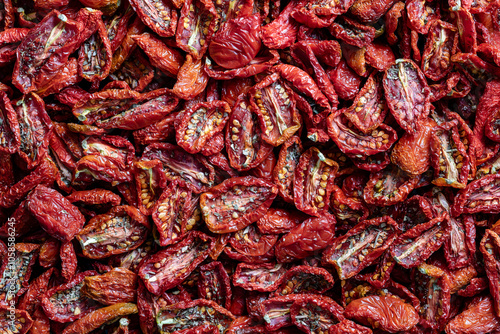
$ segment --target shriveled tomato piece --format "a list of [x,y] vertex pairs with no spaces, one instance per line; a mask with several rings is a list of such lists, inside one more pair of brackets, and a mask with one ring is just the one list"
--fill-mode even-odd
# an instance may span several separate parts
[[169,185],[161,195],[153,209],[152,217],[159,235],[159,242],[161,246],[166,246],[174,243],[180,240],[187,233],[186,226],[189,218],[188,207],[192,197],[192,194],[189,190],[179,186],[175,181]]
[[383,254],[386,249],[390,246],[397,236],[397,223],[389,217],[383,217],[364,221],[355,226],[344,235],[333,240],[331,246],[323,253],[323,260],[333,265],[337,271],[340,279],[347,279],[352,277],[371,264],[379,257]]
[[450,186],[456,188],[465,188],[469,173],[469,157],[463,144],[460,139],[457,126],[453,123],[448,123],[445,125],[437,127],[435,132],[431,134],[430,145],[432,153],[432,162],[435,172],[435,178],[432,182],[439,186]]
[[26,334],[32,327],[34,323],[32,318],[29,313],[23,310],[8,308],[4,306],[0,306],[0,331],[7,333]]
[[334,161],[325,157],[317,148],[313,147],[301,155],[294,177],[294,203],[298,209],[310,215],[319,216],[328,210],[331,193],[335,176],[338,169],[338,164]]
[[398,264],[406,268],[410,268],[418,266],[430,256],[434,252],[441,247],[449,232],[446,225],[445,216],[441,216],[433,219],[429,222],[418,225],[397,237],[391,249],[391,253]]
[[215,261],[200,267],[200,277],[198,281],[198,293],[201,298],[214,301],[219,305],[227,309],[230,309],[232,294],[230,280],[229,276],[221,262]]
[[365,134],[355,128],[355,126],[342,114],[332,113],[328,118],[328,133],[329,135],[337,145],[341,151],[347,154],[357,154],[365,156],[372,155],[386,151],[394,144],[397,139],[397,134],[392,128],[382,123],[378,128],[367,134]]
[[482,240],[479,248],[484,258],[486,273],[488,277],[490,290],[496,315],[498,316],[500,313],[500,289],[498,284],[500,280],[500,270],[499,266],[500,260],[500,238],[496,232],[492,230],[487,230]]
[[395,0],[356,0],[350,9],[350,13],[351,13],[356,17],[363,22],[367,23],[371,23],[375,22],[384,15],[385,12],[394,4]]
[[370,178],[365,187],[363,193],[363,197],[366,203],[370,204],[388,206],[393,205],[405,199],[416,186],[419,181],[419,177],[410,175],[406,173],[394,165],[390,165],[380,172],[371,173]]
[[158,252],[149,257],[143,261],[138,270],[138,274],[150,292],[157,295],[162,293],[167,290],[172,288],[184,281],[207,256],[214,245],[214,239],[198,231],[194,231],[189,233],[182,241]]
[[368,328],[364,326],[362,326],[350,320],[346,319],[345,319],[340,322],[331,326],[330,327],[329,334],[372,334],[373,332]]
[[[279,79],[279,75],[275,73],[267,77],[252,88],[249,92],[251,106],[258,116],[263,140],[274,146],[279,146],[294,134],[300,127],[300,116],[295,106],[295,101],[290,87]],[[235,130],[241,130],[237,126]],[[234,132],[235,128],[230,129]]]
[[62,285],[50,289],[41,297],[41,304],[46,314],[51,320],[64,323],[72,322],[99,308],[101,305],[91,299],[84,296],[80,290],[84,283],[84,278],[88,276],[94,276],[98,273],[94,271],[85,271],[74,276],[72,280]]
[[20,141],[20,132],[18,120],[17,120],[15,111],[12,106],[11,102],[9,98],[5,93],[0,91],[0,152],[10,153],[11,154],[15,152],[19,149]]
[[[225,333],[227,329],[235,318],[229,311],[212,301],[203,299],[199,299],[193,301],[185,302],[181,302],[171,305],[165,307],[160,310],[156,318],[156,322],[158,327],[162,333],[187,332],[181,330],[192,329],[194,331],[202,326],[215,326],[215,333]],[[196,331],[196,333],[214,333],[212,329],[210,332],[204,332]]]
[[475,213],[479,212],[496,213],[500,212],[500,174],[491,174],[483,177],[468,184],[465,189],[459,191],[455,198],[451,213],[456,217],[463,213]]
[[326,269],[318,267],[312,267],[304,265],[300,266],[295,266],[287,271],[281,284],[276,290],[273,295],[276,296],[302,293],[315,294],[321,294],[333,287],[334,281],[333,277]]
[[316,333],[326,333],[332,325],[345,319],[343,315],[343,310],[341,306],[337,304],[334,300],[325,296],[307,295],[303,298],[300,298],[294,303],[290,309],[292,323],[304,332],[309,334]]
[[205,222],[210,230],[215,233],[227,233],[240,230],[261,218],[270,206],[277,194],[277,187],[261,179],[249,176],[227,179],[217,186],[212,188],[209,192],[203,193],[200,198],[200,205]]
[[360,48],[364,47],[371,43],[375,37],[376,30],[374,27],[362,25],[354,20],[346,17],[342,16],[335,20],[329,27],[330,31],[335,38],[340,39],[346,43],[356,46]]
[[234,233],[234,234],[229,241],[231,245],[234,249],[240,253],[247,255],[256,256],[260,256],[265,254],[269,252],[274,246],[278,239],[278,235],[272,234],[262,234],[257,227],[255,223],[248,226]]
[[288,268],[282,264],[267,263],[259,264],[253,264],[239,263],[233,276],[233,285],[241,287],[246,290],[266,292],[275,291],[284,279]]
[[226,147],[231,166],[240,171],[248,170],[257,166],[271,153],[272,146],[263,140],[261,128],[258,124],[258,117],[250,109],[250,100],[246,95],[242,94],[237,99],[229,120],[229,125],[226,130]]
[[213,101],[211,102],[204,102],[196,104],[184,111],[182,119],[180,120],[176,130],[176,138],[178,145],[188,152],[193,154],[201,151],[208,141],[223,130],[231,112],[229,105],[223,101]]
[[435,20],[431,24],[427,41],[424,49],[422,65],[422,70],[425,75],[432,80],[438,81],[444,78],[450,71],[452,67],[451,56],[453,48],[456,43],[456,28],[452,25],[446,22],[439,20]]
[[273,181],[278,187],[279,194],[286,202],[293,203],[294,172],[298,163],[303,150],[300,138],[296,136],[291,136],[281,147],[277,163],[273,171]]
[[130,4],[141,20],[150,28],[159,35],[163,37],[169,37],[174,35],[176,29],[178,18],[178,13],[172,6],[171,1],[161,0],[156,1],[148,0],[132,0]]
[[270,298],[260,303],[259,308],[259,315],[263,318],[267,330],[270,331],[276,330],[282,327],[290,326],[293,324],[290,312],[290,309],[294,303],[294,301],[301,297],[306,296],[302,294],[296,295],[290,295]]
[[291,229],[289,233],[283,236],[275,247],[276,251],[276,256],[279,262],[291,262],[297,259],[302,259],[312,255],[330,245],[335,236],[335,218],[330,215],[326,216],[309,218],[295,227]]
[[135,182],[139,201],[139,208],[143,214],[148,215],[153,212],[153,207],[158,200],[163,190],[166,186],[165,174],[163,172],[161,160],[139,160],[134,163]]
[[191,55],[196,59],[200,59],[206,51],[210,42],[219,18],[212,1],[200,0],[186,0],[182,9],[176,33],[176,38],[177,46]]
[[337,221],[340,225],[338,228],[343,229],[348,229],[353,226],[367,218],[369,213],[368,208],[364,204],[360,198],[354,197],[347,197],[343,190],[338,187],[339,186],[334,186],[333,188],[331,200],[330,205],[331,210],[335,216]]
[[426,118],[421,124],[421,128],[413,135],[406,133],[400,139],[394,146],[393,150],[391,152],[391,159],[392,163],[398,166],[402,170],[410,174],[417,175],[421,174],[428,170],[430,166],[431,148],[430,143],[434,130],[437,125],[435,121],[430,118]]
[[418,0],[411,0],[406,3],[406,8],[408,15],[408,25],[414,30],[421,34],[427,34],[429,30],[431,24],[434,20],[438,18],[436,11],[432,6],[426,4],[426,1]]
[[287,210],[282,209],[270,208],[262,218],[257,221],[257,225],[261,233],[268,234],[277,234],[286,233],[306,219],[307,216],[299,211],[295,211]]
[[157,159],[162,161],[164,170],[167,180],[173,181],[176,180],[183,186],[188,188],[197,194],[205,191],[213,185],[215,174],[214,167],[202,156],[189,154],[179,147],[168,143],[154,143],[145,148],[142,159]]
[[451,297],[450,290],[450,281],[446,272],[435,266],[423,263],[418,267],[412,280],[413,285],[416,296],[420,299],[421,303],[420,309],[421,319],[420,324],[426,327],[441,331],[445,326],[449,318]]
[[144,215],[139,212],[135,207],[129,206],[115,206],[108,213],[94,217],[87,224],[76,237],[80,244],[82,249],[83,255],[88,258],[95,259],[105,258],[117,254],[121,254],[137,248],[144,242],[149,229],[149,223]]
[[383,122],[388,110],[387,104],[383,98],[383,90],[380,78],[380,75],[372,74],[367,81],[354,100],[352,106],[344,110],[343,113],[354,125],[354,126],[365,134],[371,133],[374,130]]
[[430,107],[430,90],[423,74],[413,61],[406,59],[398,59],[390,68],[386,70],[383,81],[384,90],[387,103],[392,114],[400,126],[409,134],[414,134],[419,130],[421,122],[426,118],[429,113]]
[[399,299],[394,297],[376,296],[369,296],[363,298],[357,299],[353,301],[346,307],[345,312],[346,317],[357,321],[363,324],[378,328],[391,333],[396,333],[400,331],[407,331],[414,327],[419,321],[419,315],[413,306],[403,302]]

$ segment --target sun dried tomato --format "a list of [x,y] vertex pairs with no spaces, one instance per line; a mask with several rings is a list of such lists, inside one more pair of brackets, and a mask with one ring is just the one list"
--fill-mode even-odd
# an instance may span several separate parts
[[340,17],[328,27],[330,31],[334,37],[343,41],[348,44],[350,44],[361,48],[367,45],[372,42],[375,37],[375,28],[370,26],[366,26],[359,23],[354,20],[344,17]]
[[326,333],[332,325],[340,321],[344,320],[343,311],[342,307],[333,300],[325,296],[305,295],[304,297],[299,299],[291,306],[290,310],[292,322],[294,324],[301,330],[306,333]]
[[81,247],[84,256],[91,259],[99,259],[108,257],[112,255],[125,253],[138,247],[145,241],[146,235],[149,229],[149,223],[144,215],[142,215],[134,206],[114,206],[108,213],[92,218],[80,232],[76,237]]
[[227,309],[231,308],[231,299],[232,295],[230,279],[221,262],[215,261],[200,267],[200,278],[198,282],[198,293],[199,297],[207,300],[211,300],[215,302],[219,305]]
[[39,184],[28,196],[27,206],[31,213],[38,221],[44,230],[48,233],[62,241],[70,241],[82,228],[85,222],[85,219],[76,206],[73,205],[57,191]]
[[263,180],[248,176],[228,179],[217,186],[213,187],[210,191],[202,194],[200,198],[200,205],[205,222],[210,230],[215,233],[226,233],[240,230],[261,218],[270,206],[277,193],[277,188],[273,185]]
[[395,204],[406,199],[409,194],[416,186],[419,181],[419,177],[410,175],[393,165],[391,165],[381,171],[370,174],[370,178],[365,187],[363,193],[363,199],[369,204],[387,206]]
[[279,328],[293,325],[290,310],[295,301],[296,301],[308,295],[302,294],[295,295],[289,295],[270,298],[260,303],[259,308],[259,312],[265,322],[265,326],[267,331],[273,331],[279,329]]
[[500,324],[498,318],[495,314],[492,299],[488,296],[475,298],[465,310],[449,322],[446,328],[446,332],[451,334],[466,333],[485,333],[496,330]]
[[379,0],[375,1],[371,0],[355,0],[350,9],[350,13],[351,13],[363,22],[370,23],[375,22],[382,17],[385,12],[394,4],[395,0]]
[[80,290],[83,295],[105,305],[112,305],[118,303],[134,302],[136,299],[137,279],[137,275],[129,270],[124,268],[118,267],[119,268],[114,268],[110,271],[101,275],[95,276],[88,276],[84,278],[83,285]]
[[4,306],[0,305],[0,330],[6,333],[26,334],[30,329],[33,325],[33,321],[29,313],[23,310],[8,308]]
[[83,334],[98,328],[105,324],[124,316],[137,313],[138,312],[137,305],[130,303],[119,303],[98,309],[91,312],[77,320],[65,328],[62,334]]
[[0,44],[1,48],[0,55],[0,67],[6,66],[10,63],[16,59],[16,50],[19,45],[23,39],[28,35],[29,29],[23,28],[13,28],[11,29],[7,29],[1,32],[0,33]]
[[[213,301],[203,299],[199,299],[188,302],[181,302],[164,307],[159,312],[156,318],[157,325],[161,332],[170,333],[174,332],[185,333],[200,333],[194,330],[201,326],[214,325],[217,329],[214,333],[224,333],[235,318],[230,312]],[[181,331],[187,329],[191,329],[192,327],[193,331]]]
[[433,219],[428,222],[417,225],[404,233],[398,236],[391,248],[391,253],[398,264],[406,268],[416,267],[424,261],[434,252],[439,249],[448,236],[449,232],[444,215]]
[[361,79],[351,68],[347,66],[345,60],[341,60],[339,64],[333,69],[327,70],[327,73],[333,85],[336,92],[341,99],[348,100],[352,100],[356,95],[359,89],[361,83]]
[[165,291],[174,287],[185,280],[191,273],[208,255],[214,244],[214,239],[198,231],[194,231],[189,233],[182,241],[146,258],[139,267],[138,274],[149,291],[154,294],[160,294]]
[[328,216],[316,217],[310,218],[293,228],[279,240],[275,247],[276,251],[276,256],[279,262],[291,262],[297,259],[302,259],[315,254],[328,246],[335,237],[335,226],[336,222],[334,217],[330,215]]

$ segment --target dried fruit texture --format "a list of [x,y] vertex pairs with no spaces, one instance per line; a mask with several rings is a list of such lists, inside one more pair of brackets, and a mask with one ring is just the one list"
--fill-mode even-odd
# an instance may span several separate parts
[[494,0],[91,0],[0,0],[0,333],[227,334],[269,333],[360,334],[500,333],[500,221],[500,8]]

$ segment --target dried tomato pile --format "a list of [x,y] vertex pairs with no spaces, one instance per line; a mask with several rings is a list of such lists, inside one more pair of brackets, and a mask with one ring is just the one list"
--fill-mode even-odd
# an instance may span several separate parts
[[209,333],[213,334],[288,333],[338,334],[351,333],[500,334],[500,141],[500,2],[484,0],[290,0],[0,0],[0,334],[70,334]]

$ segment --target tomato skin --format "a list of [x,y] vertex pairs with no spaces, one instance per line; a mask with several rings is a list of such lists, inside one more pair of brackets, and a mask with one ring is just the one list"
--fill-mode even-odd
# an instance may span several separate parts
[[489,297],[476,297],[469,307],[449,322],[446,328],[446,334],[485,334],[499,328],[500,322],[495,315],[492,299]]
[[384,330],[390,333],[396,333],[400,331],[407,331],[414,327],[419,321],[419,316],[414,307],[409,304],[403,302],[399,299],[393,297],[375,296],[369,296],[354,300],[345,308],[345,317],[361,322],[363,324]]

